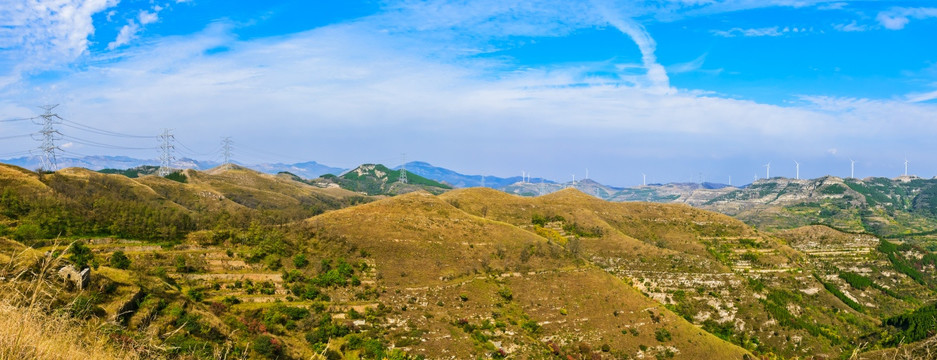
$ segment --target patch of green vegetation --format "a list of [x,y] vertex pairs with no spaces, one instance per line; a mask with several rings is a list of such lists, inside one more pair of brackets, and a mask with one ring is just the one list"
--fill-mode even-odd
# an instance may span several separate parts
[[[323,176],[323,179],[330,180],[338,183],[343,188],[358,192],[363,192],[369,195],[375,195],[388,194],[389,185],[399,182],[401,170],[392,170],[381,164],[365,164],[358,169],[368,169],[360,174],[357,169],[346,173],[341,176]],[[451,189],[451,186],[431,180],[415,174],[411,172],[407,172],[407,183],[412,185],[423,186],[431,188],[444,189]]]
[[117,174],[125,176],[129,178],[136,178],[142,175],[148,175],[155,174],[159,168],[158,166],[146,165],[141,166],[123,170],[119,169],[113,169],[109,168],[100,170],[97,172],[105,174]]
[[586,228],[576,223],[567,223],[563,225],[564,232],[565,231],[568,233],[573,234],[580,237],[595,238],[602,236],[603,232],[602,228],[597,226],[589,228]]
[[835,344],[841,343],[841,338],[829,329],[826,329],[816,324],[811,321],[796,317],[787,310],[787,304],[792,303],[798,304],[803,302],[800,294],[783,290],[772,289],[768,293],[767,298],[761,301],[767,313],[771,315],[780,325],[794,329],[801,329],[805,330],[813,336],[818,337],[825,337]]
[[895,269],[897,271],[908,276],[920,284],[927,286],[924,276],[919,270],[912,266],[911,262],[901,256],[900,251],[906,251],[912,249],[911,245],[907,244],[897,245],[886,240],[882,239],[877,249],[881,252],[885,254]]
[[180,171],[176,171],[166,175],[165,178],[171,180],[182,183],[187,183],[188,180],[184,173]]
[[109,265],[114,268],[121,269],[127,269],[131,266],[131,261],[126,255],[123,251],[118,250],[112,254],[109,260]]
[[69,255],[69,259],[77,269],[83,269],[89,267],[97,268],[98,264],[96,259],[90,248],[87,247],[82,240],[77,240],[71,244],[67,250],[67,254]]
[[833,184],[821,188],[819,191],[821,194],[828,195],[841,195],[845,193],[846,189],[843,185],[837,184]]
[[545,216],[538,214],[533,214],[532,216],[531,223],[535,225],[541,226],[545,226],[548,222],[562,222],[566,220],[562,216],[556,215],[549,216]]
[[855,273],[849,272],[840,272],[839,277],[847,282],[849,285],[858,290],[864,290],[873,284],[872,280],[864,276]]
[[823,284],[824,288],[848,306],[853,309],[861,313],[865,311],[863,306],[858,303],[847,296],[833,284],[822,281],[819,276],[815,275],[816,279]]
[[895,328],[898,332],[883,340],[883,343],[888,346],[893,346],[905,343],[910,343],[918,341],[934,335],[937,330],[937,302],[929,305],[922,307],[910,313],[894,316],[884,320],[884,324]]

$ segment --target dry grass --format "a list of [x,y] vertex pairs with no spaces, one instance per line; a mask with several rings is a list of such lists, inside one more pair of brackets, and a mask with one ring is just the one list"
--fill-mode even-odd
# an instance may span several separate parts
[[74,359],[78,360],[97,359],[135,359],[140,357],[133,351],[118,351],[112,348],[105,337],[96,330],[63,315],[49,315],[35,307],[16,306],[10,303],[0,303],[0,360],[11,359]]
[[133,349],[117,349],[112,346],[100,327],[72,318],[64,312],[51,310],[51,305],[60,293],[52,279],[56,276],[55,271],[62,263],[62,257],[42,256],[27,248],[4,254],[6,261],[0,265],[0,279],[4,279],[0,286],[0,360],[15,359],[133,359],[141,358],[141,353]]

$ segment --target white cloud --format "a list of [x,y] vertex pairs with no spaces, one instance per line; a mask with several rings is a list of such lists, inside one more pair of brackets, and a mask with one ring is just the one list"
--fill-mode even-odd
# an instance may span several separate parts
[[107,48],[111,50],[127,44],[136,38],[136,35],[140,28],[138,24],[134,21],[130,20],[128,24],[122,27],[114,41],[108,44]]
[[684,73],[697,71],[701,69],[705,61],[708,54],[704,54],[691,61],[684,63],[675,64],[667,66],[666,68],[669,73]]
[[860,25],[855,21],[853,21],[848,24],[837,24],[833,25],[834,29],[845,32],[861,32],[869,30],[869,25]]
[[937,98],[937,90],[923,93],[918,93],[910,94],[906,97],[909,102],[924,102],[933,100]]
[[739,36],[750,37],[765,37],[763,36],[773,37],[780,36],[787,32],[790,32],[789,27],[782,30],[777,26],[773,27],[757,28],[744,29],[736,27],[728,30],[713,30],[712,33],[718,36],[725,37],[735,37]]
[[155,22],[159,20],[158,14],[163,8],[156,4],[153,8],[153,12],[143,10],[138,13],[137,19],[130,19],[127,24],[122,27],[114,41],[110,42],[107,47],[109,50],[113,50],[117,48],[128,44],[137,38],[138,33],[147,25]]
[[[649,156],[695,156],[690,146],[706,139],[706,153],[728,157],[742,147],[754,152],[816,150],[822,154],[830,143],[866,143],[871,149],[900,134],[933,134],[937,129],[932,120],[937,108],[927,104],[828,97],[804,97],[800,106],[781,106],[724,98],[692,91],[661,93],[642,86],[627,86],[613,79],[588,77],[588,64],[575,68],[530,68],[503,74],[499,66],[483,61],[442,61],[429,51],[406,45],[409,40],[373,32],[369,26],[355,24],[330,27],[274,39],[238,41],[224,28],[213,28],[195,37],[169,38],[121,52],[122,60],[108,67],[92,67],[56,84],[71,120],[126,133],[154,133],[165,127],[177,129],[177,137],[191,145],[207,134],[228,134],[247,146],[262,147],[276,153],[303,152],[304,157],[351,165],[357,161],[373,161],[389,148],[409,147],[408,153],[458,157],[474,152],[480,144],[505,151],[528,149],[548,157],[560,154],[553,145],[558,141],[585,142],[600,149],[619,149]],[[224,46],[228,51],[206,55],[205,50]],[[577,156],[590,156],[590,148],[576,148]],[[364,147],[349,147],[348,143],[369,143]],[[399,138],[421,139],[400,144]],[[340,154],[328,149],[345,148]]]
[[847,7],[849,3],[843,2],[836,2],[832,3],[818,6],[817,8],[821,10],[841,10]]
[[[657,14],[643,7],[574,2],[478,0],[448,8],[449,3],[426,1],[390,3],[388,13],[296,34],[241,42],[222,23],[192,36],[162,38],[133,47],[116,46],[98,66],[85,67],[41,90],[54,99],[60,99],[69,119],[123,133],[148,134],[173,127],[179,139],[193,147],[215,148],[217,136],[230,135],[240,144],[266,149],[270,152],[298,154],[296,160],[312,159],[348,167],[364,161],[380,161],[387,152],[421,154],[421,160],[500,159],[524,157],[560,162],[566,157],[601,158],[610,163],[648,159],[738,156],[740,147],[746,149],[746,156],[813,151],[823,156],[833,143],[845,154],[858,144],[869,149],[884,149],[902,134],[925,136],[937,132],[937,107],[930,103],[806,96],[800,104],[783,106],[726,98],[695,89],[673,89],[655,54],[656,42],[634,18]],[[621,30],[623,45],[632,40],[642,52],[641,64],[580,63],[573,66],[518,67],[470,55],[492,50],[515,37],[563,36],[579,29],[605,26]],[[34,99],[38,90],[0,88],[0,108]],[[735,36],[770,36],[785,30],[774,28],[732,30]],[[671,73],[701,68],[705,55],[693,61],[670,67]],[[683,6],[697,9],[724,6],[730,2],[690,1]],[[613,76],[594,75],[597,68],[618,70]],[[252,162],[251,155],[243,150],[238,161]],[[139,29],[126,30],[128,42]]]
[[642,59],[652,91],[659,93],[669,93],[673,91],[670,87],[669,78],[664,67],[657,62],[655,51],[656,51],[656,42],[642,25],[631,19],[626,17],[622,10],[600,5],[599,8],[602,15],[608,23],[631,38],[639,48],[642,55]]
[[49,68],[68,63],[86,53],[89,44],[88,37],[96,32],[92,20],[92,15],[117,5],[117,0],[26,0],[4,2],[0,9],[0,48],[0,64],[15,62],[13,73]]
[[154,12],[140,11],[138,18],[141,25],[145,25],[156,22],[159,18],[158,13],[162,8],[158,6],[154,7]]
[[911,19],[923,20],[924,19],[937,17],[937,8],[902,8],[898,7],[879,13],[876,19],[881,25],[887,29],[894,30],[899,30],[904,28],[909,23]]

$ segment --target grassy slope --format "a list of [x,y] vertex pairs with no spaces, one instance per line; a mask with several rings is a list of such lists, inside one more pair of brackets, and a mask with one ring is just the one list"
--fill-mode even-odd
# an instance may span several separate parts
[[[737,343],[762,352],[772,352],[788,356],[807,353],[835,355],[851,349],[847,339],[863,336],[876,328],[879,317],[911,309],[918,303],[869,293],[857,294],[864,304],[883,299],[883,306],[864,309],[865,313],[855,311],[825,288],[815,275],[839,289],[852,293],[845,282],[836,278],[835,267],[827,262],[809,260],[804,253],[787,245],[791,239],[781,239],[755,231],[740,221],[726,216],[683,206],[639,203],[607,203],[576,191],[568,190],[537,198],[520,198],[482,189],[463,189],[441,195],[448,201],[471,213],[529,228],[532,215],[563,216],[566,224],[575,223],[581,227],[601,229],[601,237],[580,237],[582,254],[608,271],[636,284],[641,290],[707,329],[718,330],[710,320],[733,330],[725,336]],[[901,274],[894,274],[894,282],[910,286],[900,292],[908,296],[926,294],[926,290]],[[889,264],[877,263],[880,269],[889,270]],[[785,322],[778,318],[789,315],[795,319]]]
[[[545,239],[507,224],[470,215],[427,193],[412,193],[366,205],[336,211],[308,220],[313,226],[338,234],[349,245],[371,253],[388,289],[389,303],[407,303],[406,298],[417,297],[416,305],[399,315],[407,321],[428,327],[429,333],[419,352],[437,353],[445,349],[455,357],[466,357],[484,348],[448,323],[458,319],[467,319],[471,322],[497,321],[493,314],[511,320],[529,318],[542,325],[542,332],[532,333],[509,324],[508,330],[527,336],[513,338],[531,353],[544,352],[546,339],[551,339],[562,347],[571,348],[581,341],[595,350],[607,343],[615,350],[634,355],[639,351],[639,346],[674,346],[685,358],[697,358],[719,354],[719,358],[740,358],[744,351],[703,332],[645,297],[621,281],[583,262]],[[674,335],[672,341],[658,342],[653,334],[662,327]],[[503,302],[497,291],[507,287],[514,295],[513,301]],[[630,327],[637,327],[639,335],[621,334]],[[656,323],[648,311],[663,319]],[[442,336],[452,332],[457,335],[449,339]],[[524,249],[532,254],[525,261]],[[459,295],[466,295],[467,301],[460,301]]]

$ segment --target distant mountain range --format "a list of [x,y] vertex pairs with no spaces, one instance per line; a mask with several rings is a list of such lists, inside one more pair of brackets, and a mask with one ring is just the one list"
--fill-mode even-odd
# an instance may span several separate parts
[[[88,156],[79,158],[58,158],[58,168],[79,167],[91,170],[114,169],[129,169],[146,165],[158,166],[160,162],[155,159],[141,159],[124,156]],[[303,178],[314,179],[326,174],[340,174],[348,170],[341,168],[328,166],[312,161],[292,164],[276,163],[248,164],[237,164],[263,173],[276,174],[282,172],[289,172]],[[174,167],[186,169],[207,170],[222,164],[215,161],[204,161],[187,158],[180,158],[173,163]],[[27,169],[38,169],[42,164],[39,156],[30,156],[1,160],[0,162],[17,166]]]
[[347,171],[347,169],[329,166],[312,161],[291,164],[277,163],[269,163],[250,165],[242,165],[261,172],[273,174],[281,172],[288,172],[307,179],[313,179],[328,174],[339,175]]
[[[457,188],[478,187],[487,187],[500,189],[522,181],[522,177],[518,176],[504,178],[490,175],[465,175],[449,169],[435,166],[425,162],[415,161],[404,164],[407,171],[421,176],[430,179],[443,182]],[[540,178],[531,178],[527,181],[531,183],[538,183],[542,182],[552,184],[556,183],[551,180]],[[403,166],[398,166],[393,170],[400,170]]]
[[[487,175],[468,175],[420,161],[415,161],[404,164],[407,172],[457,188],[486,187],[524,196],[534,196],[552,193],[567,188],[575,188],[583,192],[605,200],[620,201],[684,202],[679,199],[699,198],[701,193],[705,201],[724,193],[728,189],[738,189],[729,185],[714,183],[685,183],[653,184],[628,188],[617,187],[601,184],[590,179],[586,179],[573,182],[560,182],[538,177],[525,179],[520,176],[502,177]],[[58,158],[59,168],[78,167],[92,170],[113,169],[130,169],[142,166],[158,166],[160,161],[153,159],[140,159],[124,156],[88,156],[79,158]],[[257,171],[270,174],[287,172],[305,179],[313,180],[327,174],[342,175],[351,170],[343,168],[329,166],[313,161],[294,163],[237,164]],[[222,165],[218,162],[183,158],[175,161],[174,167],[187,169],[206,170]],[[14,165],[29,169],[36,169],[40,167],[40,158],[36,156],[5,159],[0,162]],[[402,165],[392,169],[399,171]]]

